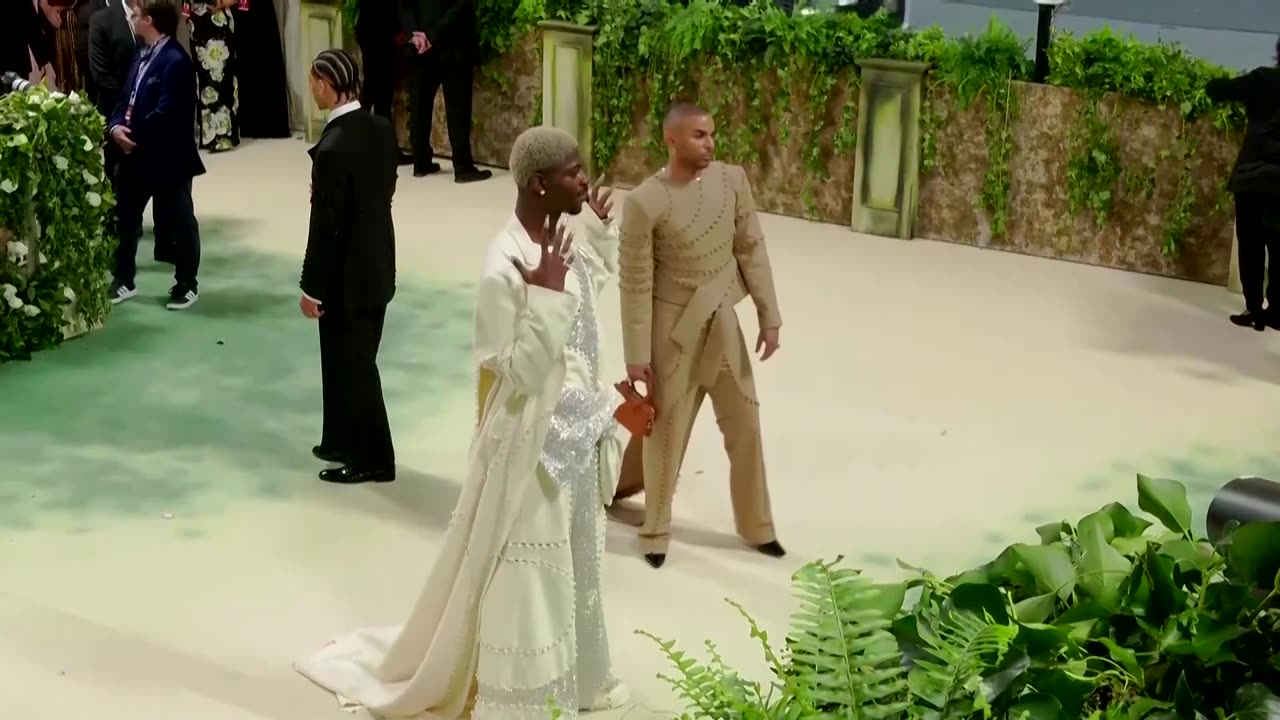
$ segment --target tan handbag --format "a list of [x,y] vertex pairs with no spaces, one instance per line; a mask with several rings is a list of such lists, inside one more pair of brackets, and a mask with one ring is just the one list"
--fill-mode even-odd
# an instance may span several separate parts
[[656,413],[655,409],[649,397],[640,393],[631,381],[621,381],[614,386],[623,397],[623,403],[614,411],[614,417],[620,425],[629,431],[632,435],[647,436],[651,433]]

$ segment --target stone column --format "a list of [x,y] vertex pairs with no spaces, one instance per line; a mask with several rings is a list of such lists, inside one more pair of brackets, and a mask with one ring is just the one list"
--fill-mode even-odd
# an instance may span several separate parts
[[862,75],[859,103],[858,138],[856,147],[852,228],[858,232],[904,239],[913,238],[917,211],[921,134],[920,125],[924,75],[929,66],[923,63],[878,59],[858,60]]
[[[299,22],[301,41],[295,51],[294,74],[301,74],[303,88],[308,87],[306,79],[313,59],[324,50],[343,47],[344,43],[341,10],[338,4],[329,2],[302,2]],[[314,142],[322,133],[328,113],[318,109],[308,92],[303,99],[304,132],[307,142]]]
[[584,165],[589,176],[594,176],[595,172],[592,155],[592,114],[593,48],[595,27],[557,21],[544,21],[539,24],[543,37],[542,124],[569,131],[577,140]]

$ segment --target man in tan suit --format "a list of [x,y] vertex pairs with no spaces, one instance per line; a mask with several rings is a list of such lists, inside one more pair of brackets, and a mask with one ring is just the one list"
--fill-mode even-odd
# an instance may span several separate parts
[[[643,476],[646,517],[640,534],[645,559],[655,568],[663,566],[669,545],[672,499],[693,423],[704,398],[709,395],[730,461],[730,489],[738,534],[749,544],[764,554],[780,558],[786,553],[776,539],[766,481],[758,408],[750,356],[733,306],[749,295],[757,308],[761,329],[756,348],[764,361],[778,349],[781,323],[769,259],[744,169],[713,161],[715,124],[707,112],[691,105],[677,105],[669,111],[663,130],[669,153],[668,164],[625,197],[621,233],[621,285],[624,352],[630,381],[646,383],[655,400],[656,418],[652,433],[643,440],[643,451],[637,451],[635,437],[624,459],[623,482]],[[641,456],[643,468],[634,467]]]

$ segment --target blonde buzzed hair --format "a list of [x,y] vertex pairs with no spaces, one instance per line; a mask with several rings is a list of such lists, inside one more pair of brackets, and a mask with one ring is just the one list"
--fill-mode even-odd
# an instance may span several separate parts
[[509,169],[518,188],[525,189],[537,173],[558,168],[570,159],[572,155],[578,151],[577,141],[571,134],[561,129],[548,126],[540,126],[527,129],[518,136],[513,145],[510,156]]

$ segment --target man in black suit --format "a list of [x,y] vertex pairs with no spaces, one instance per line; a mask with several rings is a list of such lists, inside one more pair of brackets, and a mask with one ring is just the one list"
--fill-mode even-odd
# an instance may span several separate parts
[[197,108],[195,71],[190,57],[173,37],[181,18],[179,10],[168,0],[134,0],[131,25],[142,49],[136,54],[108,125],[110,136],[123,155],[117,171],[117,212],[119,231],[111,303],[116,304],[136,296],[136,254],[143,213],[148,202],[154,202],[158,214],[163,214],[166,241],[171,242],[176,282],[170,290],[166,308],[184,311],[198,300],[197,276],[200,259],[199,227],[193,210],[192,179],[204,173],[193,131]]
[[1206,85],[1206,94],[1215,102],[1243,104],[1247,119],[1246,131],[1229,186],[1235,197],[1239,273],[1246,305],[1245,312],[1230,316],[1230,320],[1236,325],[1262,331],[1267,327],[1280,330],[1280,39],[1276,39],[1276,65],[1260,67],[1234,78],[1213,79]]
[[431,142],[432,117],[437,90],[443,89],[448,133],[456,182],[463,183],[486,180],[493,175],[490,171],[477,169],[471,152],[472,96],[473,70],[479,54],[479,40],[474,0],[400,0],[402,24],[416,53],[411,82],[411,109],[410,134],[414,157],[414,176],[422,177],[439,172],[441,168],[434,160]]
[[331,111],[320,141],[309,151],[313,161],[309,235],[301,277],[300,307],[304,316],[318,321],[322,372],[323,424],[321,443],[312,450],[317,458],[342,465],[320,472],[320,480],[337,483],[388,482],[395,479],[394,450],[376,362],[387,308],[395,293],[395,242],[391,205],[395,189],[399,151],[390,122],[359,107],[359,72],[353,59],[343,50],[325,50],[313,62],[309,78],[311,93],[320,109]]
[[86,96],[93,102],[96,95],[96,90],[90,67],[90,26],[92,17],[107,4],[107,0],[82,0],[76,12],[76,46],[75,50],[77,65],[84,78],[85,83],[84,87]]

